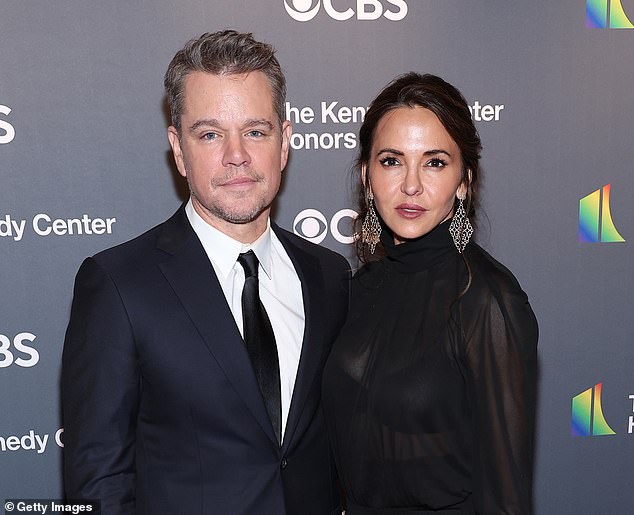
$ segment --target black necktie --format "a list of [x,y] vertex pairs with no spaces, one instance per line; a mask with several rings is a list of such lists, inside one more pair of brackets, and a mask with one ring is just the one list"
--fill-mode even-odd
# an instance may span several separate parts
[[270,418],[277,438],[281,443],[281,391],[278,356],[274,333],[268,316],[259,296],[258,269],[258,260],[253,251],[249,251],[239,255],[238,261],[244,269],[245,275],[245,282],[242,294],[243,326],[245,344]]

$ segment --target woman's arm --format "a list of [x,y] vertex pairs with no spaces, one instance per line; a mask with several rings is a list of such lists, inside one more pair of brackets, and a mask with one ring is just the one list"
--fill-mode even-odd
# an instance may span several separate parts
[[476,313],[463,313],[463,317],[471,319],[472,323],[467,338],[466,354],[469,395],[473,421],[474,479],[474,503],[477,513],[490,515],[497,514],[530,514],[532,510],[533,445],[536,402],[537,351],[538,330],[537,322],[526,296],[514,279],[492,287],[475,298]]

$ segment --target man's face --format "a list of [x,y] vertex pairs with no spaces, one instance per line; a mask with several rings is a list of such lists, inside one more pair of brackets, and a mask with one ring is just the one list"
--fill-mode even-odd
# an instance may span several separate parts
[[173,127],[169,127],[168,136],[179,172],[187,178],[194,208],[203,219],[226,234],[241,241],[256,239],[264,230],[272,202],[280,188],[281,170],[286,166],[291,132],[290,122],[286,121],[281,128],[274,108],[272,89],[264,73],[257,71],[246,74],[236,75],[215,75],[196,71],[186,77],[184,87],[184,107],[181,119],[181,137]]

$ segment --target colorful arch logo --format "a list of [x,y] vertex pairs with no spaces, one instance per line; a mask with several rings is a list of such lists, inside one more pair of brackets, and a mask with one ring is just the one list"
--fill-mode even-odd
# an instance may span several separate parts
[[601,188],[580,199],[579,204],[579,225],[578,242],[600,242],[604,243],[621,242],[625,241],[616,228],[612,219],[610,208],[610,197],[611,185],[607,184]]
[[590,388],[572,398],[572,436],[599,436],[616,434],[608,424],[605,419],[603,414],[601,401],[602,387],[602,383],[597,383],[594,387]]
[[621,0],[586,0],[586,28],[617,29],[630,29],[634,28],[634,24],[630,20],[624,10]]

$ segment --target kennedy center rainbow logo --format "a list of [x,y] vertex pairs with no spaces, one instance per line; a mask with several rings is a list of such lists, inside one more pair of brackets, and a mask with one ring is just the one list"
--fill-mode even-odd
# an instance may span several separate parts
[[578,238],[579,242],[600,242],[604,243],[621,242],[625,241],[616,228],[613,222],[610,207],[610,197],[611,185],[607,184],[601,188],[580,199],[579,204],[579,229]]
[[613,435],[615,433],[606,421],[603,414],[601,401],[602,383],[599,383],[594,386],[575,396],[572,400],[572,436],[592,436]]
[[634,24],[630,20],[624,10],[621,0],[586,0],[586,28],[617,29],[630,29],[634,28]]

